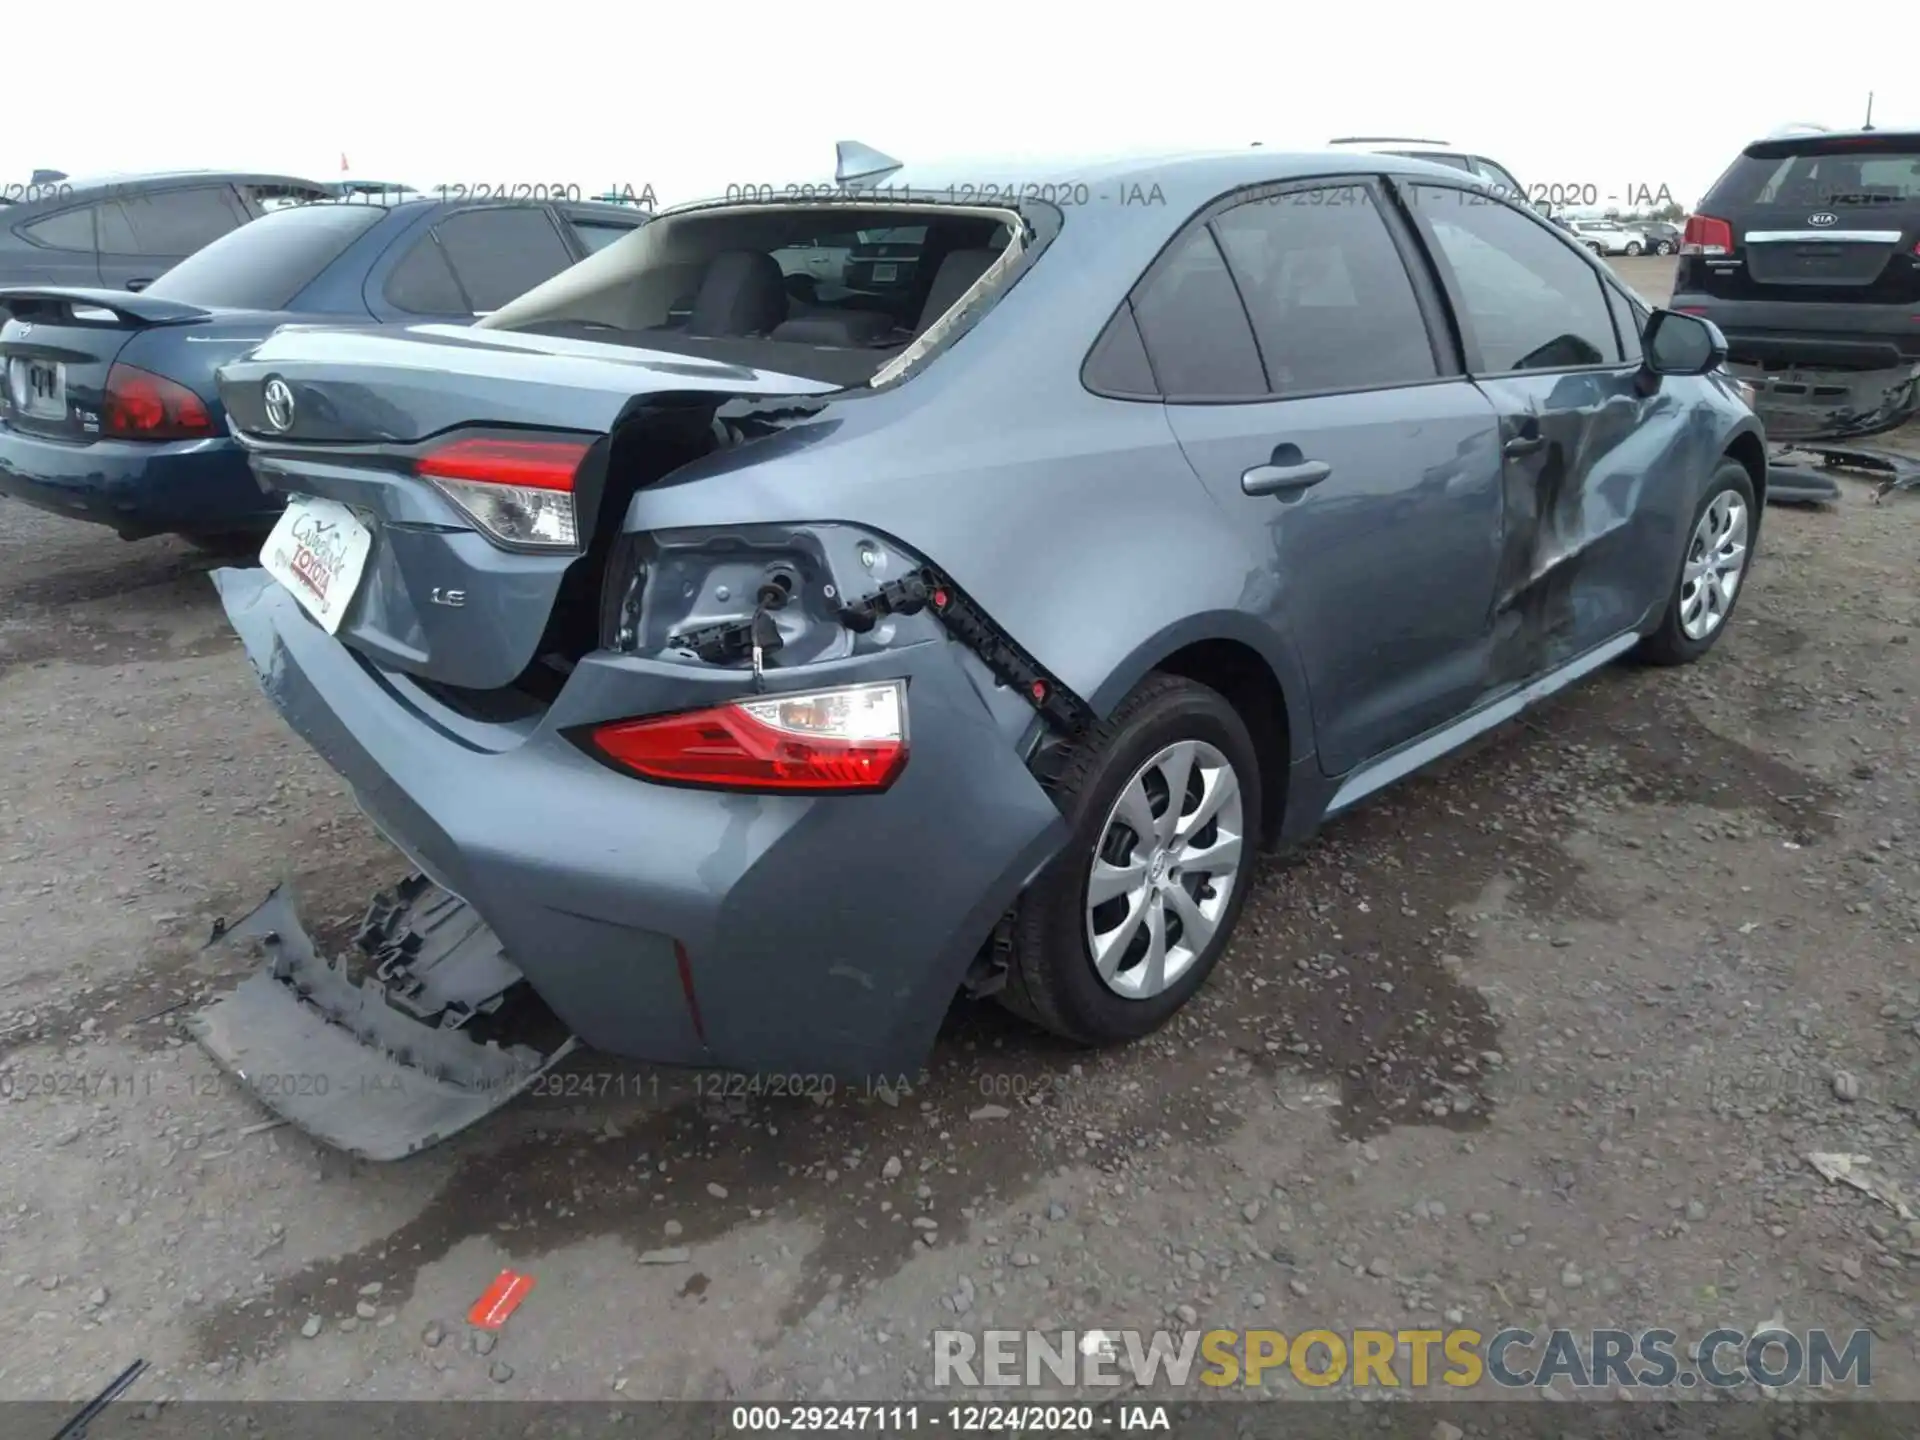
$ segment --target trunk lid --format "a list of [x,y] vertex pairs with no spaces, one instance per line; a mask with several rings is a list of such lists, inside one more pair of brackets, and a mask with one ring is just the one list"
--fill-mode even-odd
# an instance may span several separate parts
[[21,433],[79,442],[97,438],[108,376],[114,363],[138,334],[159,327],[202,325],[214,318],[213,312],[198,306],[118,290],[22,286],[0,288],[0,419]]
[[1728,300],[1769,300],[1793,303],[1909,305],[1920,300],[1920,134],[1874,132],[1860,135],[1809,135],[1756,143],[1744,151],[1699,206],[1699,213],[1728,223],[1734,244],[1728,256],[1689,256],[1693,283],[1682,277],[1681,287]]
[[[712,409],[732,397],[821,394],[840,387],[800,377],[571,336],[428,325],[380,331],[291,325],[219,372],[220,397],[263,485],[293,497],[313,497],[346,506],[366,532],[364,561],[335,633],[351,650],[427,684],[440,699],[471,705],[477,693],[531,686],[564,612],[598,608],[597,577],[619,526],[606,515],[631,495],[633,467],[647,465],[645,427],[629,445],[622,421],[655,407],[688,418],[683,428],[702,437],[710,432]],[[570,481],[578,543],[565,549],[506,546],[418,470],[427,457],[475,440],[516,445],[591,445]],[[703,452],[681,438],[660,448],[651,478]]]

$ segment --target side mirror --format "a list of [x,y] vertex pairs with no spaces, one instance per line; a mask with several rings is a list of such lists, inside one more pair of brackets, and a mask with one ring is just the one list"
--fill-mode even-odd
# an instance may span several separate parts
[[1701,317],[1667,309],[1659,309],[1653,313],[1643,333],[1642,344],[1645,368],[1656,375],[1694,376],[1706,374],[1720,367],[1727,359],[1728,343],[1717,325]]

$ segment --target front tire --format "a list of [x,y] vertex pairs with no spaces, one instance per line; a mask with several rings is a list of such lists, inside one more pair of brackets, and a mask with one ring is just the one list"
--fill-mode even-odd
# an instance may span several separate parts
[[1587,246],[1596,257],[1605,258],[1607,253],[1605,247],[1597,243],[1592,243]]
[[1751,478],[1743,465],[1729,458],[1721,460],[1693,517],[1680,572],[1659,627],[1642,641],[1635,655],[1647,663],[1666,666],[1691,663],[1706,653],[1724,632],[1740,596],[1751,561],[1758,516]]
[[1628,242],[1624,249],[1627,256],[1640,256],[1643,252],[1643,246],[1638,242]]
[[1262,778],[1254,742],[1237,710],[1216,691],[1184,678],[1156,674],[1143,681],[1076,750],[1054,786],[1072,837],[1019,902],[1008,982],[998,997],[1011,1009],[1047,1029],[1084,1045],[1103,1045],[1140,1038],[1161,1026],[1197,992],[1226,948],[1250,888],[1262,803]]
[[1670,242],[1664,240],[1656,243],[1655,254],[1662,256],[1671,255],[1674,251],[1674,245]]

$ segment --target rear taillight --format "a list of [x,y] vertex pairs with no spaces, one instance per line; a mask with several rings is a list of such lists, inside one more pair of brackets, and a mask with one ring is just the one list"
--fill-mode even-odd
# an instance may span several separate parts
[[575,476],[591,445],[584,440],[526,440],[472,437],[450,442],[427,453],[415,462],[416,473],[432,482],[446,497],[492,538],[509,545],[532,548],[577,549],[578,531],[574,494]]
[[115,363],[109,370],[101,412],[101,434],[108,438],[155,441],[201,438],[215,433],[205,402],[191,390],[172,380],[129,365]]
[[699,711],[602,725],[590,732],[590,745],[610,762],[641,777],[675,784],[739,790],[817,793],[877,792],[887,789],[904,769],[908,756],[905,684],[897,680],[828,690],[753,698]]
[[1728,221],[1704,215],[1688,216],[1679,253],[1686,255],[1724,256],[1731,253],[1733,246],[1732,228]]

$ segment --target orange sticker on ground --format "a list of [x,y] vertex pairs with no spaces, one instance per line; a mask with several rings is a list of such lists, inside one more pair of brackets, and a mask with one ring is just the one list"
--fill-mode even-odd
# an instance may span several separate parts
[[497,1329],[504,1323],[534,1286],[534,1277],[504,1269],[469,1311],[468,1320],[472,1325],[487,1329]]

